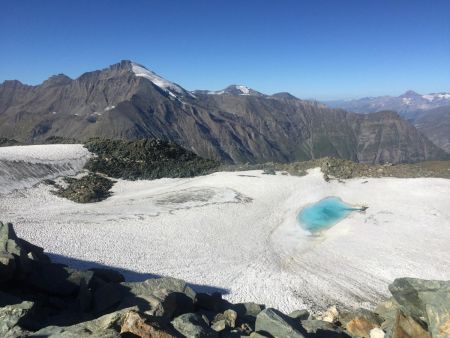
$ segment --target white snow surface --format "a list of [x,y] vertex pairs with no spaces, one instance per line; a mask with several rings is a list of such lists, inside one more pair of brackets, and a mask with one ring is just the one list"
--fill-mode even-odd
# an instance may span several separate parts
[[135,75],[139,77],[143,77],[149,80],[157,86],[168,92],[172,97],[177,97],[176,93],[182,95],[185,94],[190,94],[180,86],[170,81],[165,79],[154,72],[148,69],[141,65],[132,62],[132,70],[135,74]]
[[16,189],[28,188],[45,179],[52,179],[64,175],[73,175],[80,171],[90,156],[89,151],[80,144],[75,144],[65,145],[58,144],[54,145],[42,145],[24,146],[0,147],[0,195],[11,192]]
[[[77,267],[106,266],[122,269],[129,280],[142,280],[151,276],[170,276],[185,279],[198,290],[222,290],[232,302],[253,301],[285,311],[304,308],[319,310],[333,304],[370,307],[388,294],[387,285],[397,277],[406,276],[430,279],[450,280],[450,180],[431,178],[406,179],[386,178],[351,179],[341,183],[333,181],[325,182],[319,169],[313,169],[304,177],[281,175],[264,175],[259,171],[237,172],[221,172],[195,178],[146,181],[118,181],[113,188],[113,196],[104,201],[92,204],[78,204],[51,194],[49,186],[43,184],[0,196],[0,212],[3,221],[13,222],[18,235],[46,249],[55,260]],[[297,224],[296,215],[305,206],[328,196],[338,196],[348,203],[370,207],[363,213],[357,211],[319,236],[311,236]],[[2,153],[8,152],[17,158],[19,154],[3,148]],[[45,156],[53,156],[49,150],[42,149]]]

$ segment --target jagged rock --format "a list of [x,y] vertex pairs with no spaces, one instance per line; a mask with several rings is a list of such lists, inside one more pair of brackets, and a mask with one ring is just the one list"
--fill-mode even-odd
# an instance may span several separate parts
[[149,279],[142,282],[127,282],[120,284],[128,289],[128,292],[136,296],[143,295],[151,295],[155,290],[165,289],[169,291],[185,293],[189,297],[194,300],[196,293],[189,287],[185,281],[179,279],[168,277],[163,277],[159,278]]
[[353,312],[345,313],[340,315],[339,319],[345,329],[353,336],[357,336],[366,338],[370,338],[370,331],[374,328],[380,328],[382,321],[375,313],[365,309],[359,309]]
[[93,308],[96,313],[102,313],[107,310],[113,307],[118,305],[122,300],[123,296],[123,286],[119,284],[113,283],[109,283],[100,287],[94,292],[93,299]]
[[332,323],[334,323],[338,320],[339,316],[339,313],[336,307],[337,306],[330,306],[323,314],[316,316],[316,318],[315,319],[324,321]]
[[398,310],[400,306],[396,300],[393,297],[379,304],[378,304],[374,311],[376,313],[384,320],[381,325],[381,328],[386,331],[389,331],[393,326],[395,322],[397,311]]
[[121,338],[120,330],[125,317],[128,312],[134,310],[135,312],[138,308],[130,308],[108,314],[93,320],[69,326],[48,326],[28,336],[30,337],[63,338],[82,338],[86,337],[93,338]]
[[0,222],[0,252],[6,252],[18,256],[22,256],[23,252],[18,242],[19,242],[18,238],[15,232],[11,223],[5,223]]
[[289,317],[285,316],[277,310],[271,308],[267,308],[259,313],[257,316],[255,326],[255,331],[264,334],[269,334],[275,337],[298,338],[304,338],[300,331],[293,326],[291,321]]
[[18,325],[20,325],[20,322],[32,309],[35,303],[27,301],[18,304],[8,305],[0,308],[0,336],[5,337],[8,333],[11,334],[10,330],[14,329]]
[[310,312],[304,309],[305,310],[296,310],[290,313],[289,316],[290,317],[299,320],[308,320],[310,316]]
[[216,292],[212,294],[201,293],[197,293],[195,299],[194,303],[196,307],[210,311],[216,312],[221,312],[232,307],[232,304],[222,298],[222,294]]
[[94,276],[101,279],[102,280],[107,283],[120,283],[125,281],[125,279],[123,275],[115,270],[103,268],[91,268],[90,271],[94,272]]
[[326,321],[318,320],[302,320],[301,323],[303,329],[309,334],[313,334],[318,337],[323,338],[344,338],[351,337],[338,327],[332,323]]
[[399,278],[389,285],[389,289],[395,299],[403,307],[405,315],[409,315],[417,320],[422,320],[427,323],[432,337],[450,337],[450,281],[443,281],[425,280],[410,278]]
[[236,327],[236,321],[238,316],[236,312],[237,311],[231,310],[233,309],[229,309],[227,310],[226,310],[222,313],[217,314],[213,320],[212,329],[219,332],[224,330],[228,328],[232,329]]
[[218,337],[218,334],[208,326],[207,322],[198,314],[192,313],[188,313],[177,317],[171,322],[173,326],[178,332],[187,337],[192,338]]
[[134,311],[130,311],[125,314],[121,328],[120,333],[123,334],[130,333],[138,337],[143,338],[175,338],[175,336],[169,333],[162,330],[158,329],[146,322],[146,321],[138,312]]
[[0,283],[5,282],[9,280],[13,277],[16,267],[15,259],[13,255],[7,252],[0,252]]
[[[401,310],[398,310],[395,322],[393,327],[390,333],[389,332],[389,337],[394,338],[430,338],[431,336],[423,326],[418,323],[415,319],[410,316],[405,315]],[[442,336],[434,336],[436,337],[440,337],[444,338],[446,336],[440,335]]]
[[36,288],[51,295],[66,296],[72,295],[77,293],[80,287],[83,282],[89,285],[93,276],[93,272],[89,271],[77,270],[66,267],[60,264],[32,262],[32,270],[30,274],[27,278],[27,283],[31,286]]

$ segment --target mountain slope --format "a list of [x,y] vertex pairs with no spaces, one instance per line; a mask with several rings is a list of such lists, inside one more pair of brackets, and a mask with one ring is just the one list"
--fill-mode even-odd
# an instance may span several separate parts
[[0,85],[0,137],[14,138],[20,141],[31,143],[41,142],[49,137],[58,136],[83,140],[93,137],[132,139],[143,138],[157,138],[172,141],[204,157],[218,159],[229,162],[252,162],[305,160],[325,156],[333,156],[365,162],[387,162],[414,161],[443,158],[445,154],[415,130],[413,126],[395,114],[386,114],[366,116],[329,108],[319,103],[300,100],[287,93],[281,93],[270,96],[260,93],[245,86],[233,85],[217,92],[205,91],[189,92],[178,85],[131,61],[123,61],[103,70],[86,73],[73,80],[63,75],[52,77],[39,86],[28,86],[16,81],[7,81]]
[[430,139],[433,143],[439,146],[443,149],[450,154],[450,105],[422,112],[415,117],[414,123],[417,129]]

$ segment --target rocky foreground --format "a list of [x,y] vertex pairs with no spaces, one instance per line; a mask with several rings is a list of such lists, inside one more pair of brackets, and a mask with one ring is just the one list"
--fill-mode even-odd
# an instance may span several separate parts
[[166,277],[132,283],[126,282],[120,273],[107,269],[76,270],[60,264],[52,263],[41,248],[17,237],[11,224],[0,224],[0,337],[367,337],[376,338],[424,337],[441,338],[450,337],[450,281],[432,281],[408,278],[397,279],[388,287],[393,297],[381,303],[372,311],[365,309],[340,312],[334,306],[322,313],[311,314],[306,310],[298,310],[288,314],[254,303],[232,304],[222,298],[220,293],[197,293],[182,280]]

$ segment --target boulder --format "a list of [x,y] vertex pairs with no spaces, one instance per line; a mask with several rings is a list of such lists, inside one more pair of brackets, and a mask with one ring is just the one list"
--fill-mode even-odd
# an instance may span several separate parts
[[15,259],[13,255],[7,252],[0,252],[0,283],[2,283],[8,281],[12,279],[16,269],[16,264]]
[[337,321],[339,317],[339,313],[336,307],[337,306],[332,306],[328,308],[327,309],[324,313],[323,313],[315,317],[316,320],[320,320],[332,323],[338,322]]
[[305,310],[295,310],[289,314],[289,318],[290,317],[294,319],[301,320],[308,320],[310,316],[310,315],[309,311]]
[[205,320],[199,314],[191,313],[187,313],[177,317],[171,322],[174,328],[181,334],[186,337],[193,338],[219,337],[216,331],[210,328]]
[[[246,303],[240,303],[232,305],[232,309],[236,312],[238,317],[237,321],[237,325],[241,327],[249,328],[251,333],[254,327],[257,315],[263,310],[265,309],[265,306],[263,305],[251,302]],[[243,332],[247,332],[248,330],[244,328]]]
[[385,301],[377,305],[377,306],[374,311],[383,321],[381,325],[381,329],[387,331],[391,328],[392,328],[395,322],[397,311],[400,307],[400,306],[396,300],[392,297]]
[[136,296],[145,295],[151,295],[155,291],[161,289],[165,289],[169,291],[185,293],[189,297],[194,300],[196,295],[195,291],[190,288],[185,281],[179,279],[168,277],[157,278],[149,279],[145,281],[141,282],[129,282],[121,283],[124,287],[128,289],[128,292]]
[[109,283],[100,287],[94,292],[93,297],[93,307],[95,313],[102,313],[110,309],[119,305],[123,298],[124,291],[124,287],[122,285],[114,283]]
[[222,298],[222,294],[216,292],[212,294],[201,293],[197,293],[195,299],[194,303],[196,307],[202,309],[215,312],[222,312],[234,306]]
[[350,336],[341,329],[334,324],[326,321],[318,320],[301,320],[302,329],[308,334],[307,337],[312,336],[323,338],[349,338]]
[[23,321],[28,314],[32,311],[34,304],[33,302],[25,301],[18,304],[8,305],[0,308],[0,337],[4,337],[7,335],[11,335],[11,331],[17,326],[21,327],[20,326],[21,321]]
[[11,223],[4,223],[0,222],[0,252],[6,252],[18,256],[22,256],[23,252],[18,242],[19,241]]
[[28,285],[50,295],[66,296],[75,295],[77,294],[82,283],[89,285],[93,276],[93,272],[89,271],[78,270],[72,269],[60,264],[36,262],[34,261],[30,261],[31,270],[26,280]]
[[[397,311],[396,319],[394,325],[389,334],[389,337],[394,338],[429,338],[431,337],[425,328],[416,321],[413,317],[406,315],[400,310]],[[446,336],[439,336],[443,338]]]
[[216,315],[211,326],[213,330],[218,331],[223,331],[226,329],[232,329],[236,327],[236,321],[238,316],[236,312],[237,311],[231,310],[233,309],[228,309],[223,312]]
[[268,334],[274,337],[299,338],[304,338],[303,334],[299,330],[293,326],[292,319],[284,315],[278,311],[272,308],[268,308],[258,313],[255,324],[255,331],[262,334]]
[[432,337],[450,337],[450,281],[446,281],[424,280],[412,278],[399,278],[389,285],[389,289],[395,299],[401,306],[405,314],[414,318],[418,321],[422,320],[426,322]]
[[27,337],[66,338],[82,338],[86,337],[93,338],[119,338],[123,337],[120,332],[124,322],[127,313],[131,311],[136,311],[136,308],[129,308],[102,316],[96,319],[69,326],[49,326],[44,328],[29,335]]
[[175,336],[168,332],[159,329],[153,326],[146,321],[138,312],[134,311],[128,311],[125,315],[122,323],[120,332],[122,335],[129,334],[133,334],[135,337],[146,338],[150,337],[155,338],[175,338]]
[[123,275],[115,270],[103,268],[90,268],[92,269],[88,269],[94,273],[94,277],[98,278],[107,283],[121,283],[125,281],[125,279]]
[[380,328],[382,321],[379,316],[372,312],[368,310],[364,309],[358,309],[358,310],[351,312],[341,314],[339,318],[342,325],[352,336],[356,336],[365,338],[369,338],[371,330],[375,328]]

